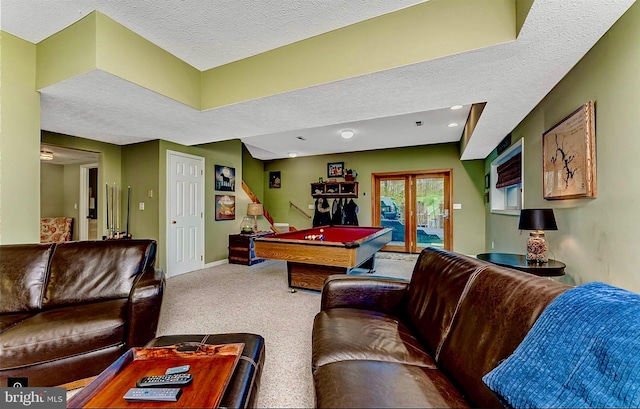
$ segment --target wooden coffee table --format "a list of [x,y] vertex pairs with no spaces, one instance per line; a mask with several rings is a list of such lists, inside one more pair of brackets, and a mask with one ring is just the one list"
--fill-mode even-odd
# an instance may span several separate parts
[[[81,391],[70,399],[67,405],[71,408],[146,408],[150,407],[171,408],[215,408],[219,405],[226,388],[232,376],[244,347],[244,343],[233,343],[217,345],[183,343],[179,345],[141,348],[132,348],[102,373]],[[192,383],[182,388],[182,396],[175,402],[128,402],[122,397],[131,388],[136,387],[136,381],[145,376],[164,374],[167,368],[190,364],[190,372],[193,376]]]

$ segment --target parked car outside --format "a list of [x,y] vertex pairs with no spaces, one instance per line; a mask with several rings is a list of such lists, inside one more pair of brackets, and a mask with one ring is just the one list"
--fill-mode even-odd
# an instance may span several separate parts
[[380,200],[381,218],[382,219],[392,220],[396,220],[400,218],[400,210],[394,199],[390,197],[381,196]]

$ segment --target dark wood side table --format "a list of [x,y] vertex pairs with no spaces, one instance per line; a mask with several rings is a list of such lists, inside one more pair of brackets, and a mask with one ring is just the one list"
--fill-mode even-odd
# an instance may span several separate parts
[[483,253],[476,256],[478,259],[490,262],[502,266],[508,267],[540,276],[545,276],[549,277],[556,276],[560,276],[564,275],[565,264],[557,260],[549,259],[547,263],[543,264],[531,263],[527,262],[525,255],[504,253]]
[[249,234],[235,234],[229,236],[229,263],[235,264],[252,265],[265,261],[265,259],[257,257],[255,253],[254,238],[261,237],[274,234],[268,230],[255,233]]

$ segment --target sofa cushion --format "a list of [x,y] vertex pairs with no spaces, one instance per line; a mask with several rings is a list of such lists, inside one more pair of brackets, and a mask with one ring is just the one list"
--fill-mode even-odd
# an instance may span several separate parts
[[0,254],[0,314],[32,311],[41,308],[42,299],[47,273],[47,268],[54,244],[45,245],[37,244],[26,244],[24,245],[3,245]]
[[124,340],[125,311],[127,299],[121,299],[89,304],[81,304],[65,307],[46,310],[34,315],[0,334],[0,368],[5,369],[16,367],[33,365],[101,349],[116,345],[122,345]]
[[423,407],[440,408],[449,407],[458,408],[469,407],[469,405],[450,381],[438,369],[429,369],[418,366],[387,362],[371,361],[340,361],[321,366],[313,373],[316,395],[316,407],[335,408],[401,408],[405,407],[416,408]]
[[31,317],[38,312],[32,312],[30,313],[3,314],[0,315],[0,333],[4,332],[14,326],[19,324],[23,321]]
[[435,363],[405,325],[398,321],[396,317],[378,312],[358,309],[342,308],[335,308],[319,312],[314,319],[312,349],[312,367],[315,368],[333,362],[347,360],[369,360],[404,363],[431,368],[435,368]]
[[422,251],[417,261],[407,293],[408,299],[407,311],[411,322],[417,332],[423,339],[437,361],[439,350],[448,333],[460,299],[470,281],[481,271],[487,267],[487,263],[468,257],[432,248],[427,248]]
[[506,268],[490,265],[471,284],[459,308],[448,336],[441,349],[439,364],[463,389],[470,402],[481,407],[498,407],[502,406],[494,395],[482,381],[482,377],[489,372],[510,355],[522,341],[539,316],[549,303],[570,287],[550,279]]
[[112,241],[101,241],[99,245],[90,241],[61,243],[57,244],[50,265],[50,275],[43,301],[43,309],[82,302],[89,302],[128,297],[137,275],[148,262],[149,256],[153,249],[153,242],[149,240],[116,240]]

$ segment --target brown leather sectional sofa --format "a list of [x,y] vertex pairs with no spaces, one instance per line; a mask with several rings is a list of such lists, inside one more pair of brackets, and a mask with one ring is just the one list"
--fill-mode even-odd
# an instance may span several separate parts
[[121,240],[117,241],[95,241],[46,244],[0,245],[0,386],[7,386],[7,377],[27,377],[30,386],[54,386],[97,375],[131,347],[142,346],[155,337],[164,289],[164,272],[155,268],[156,242],[152,240]]
[[317,407],[394,407],[503,407],[481,379],[515,350],[546,306],[570,287],[552,280],[497,266],[458,254],[427,248],[421,253],[410,282],[384,278],[349,276],[331,276],[326,281],[322,293],[321,310],[314,319],[312,365]]

